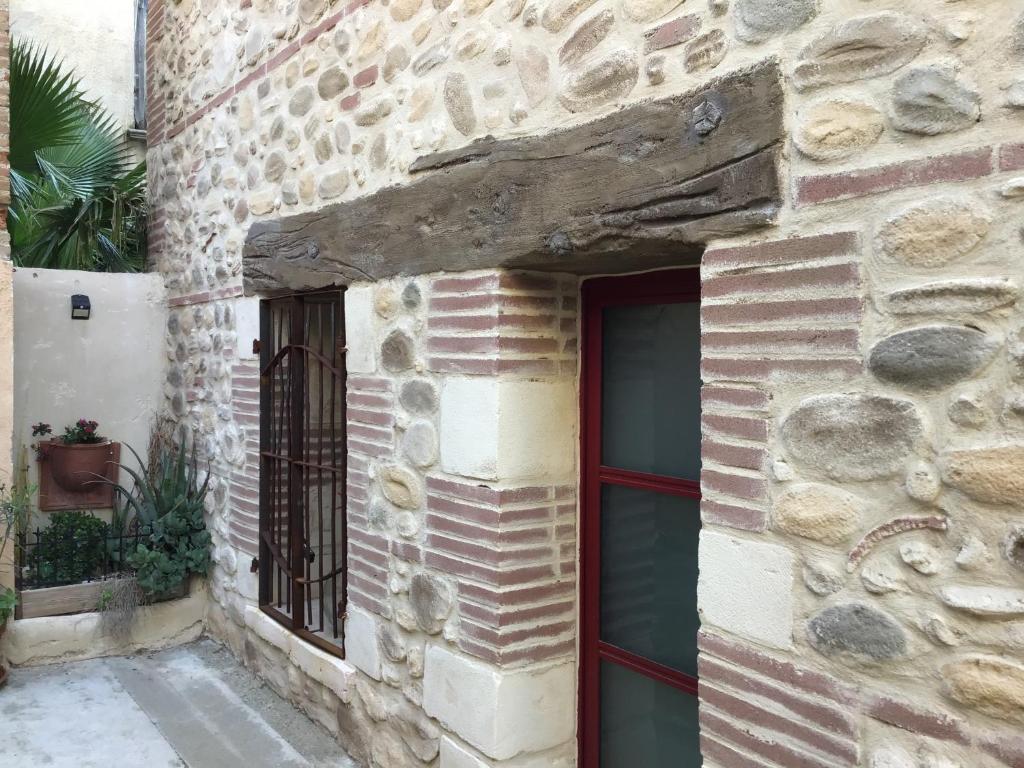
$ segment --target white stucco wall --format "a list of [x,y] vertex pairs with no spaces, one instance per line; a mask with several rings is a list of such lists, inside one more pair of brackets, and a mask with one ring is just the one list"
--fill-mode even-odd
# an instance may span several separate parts
[[126,127],[133,125],[134,63],[133,59],[136,9],[136,0],[11,0],[10,19],[12,37],[42,44],[52,53],[64,59],[67,65],[74,69],[87,96],[100,100],[113,117]]
[[[42,420],[52,425],[55,434],[81,417],[98,420],[102,434],[118,442],[130,444],[145,456],[151,427],[160,402],[167,360],[163,340],[167,318],[166,298],[162,280],[158,274],[109,274],[20,268],[14,274],[15,322],[15,377],[14,430],[16,446],[32,444],[31,425]],[[93,313],[88,321],[70,319],[70,296],[77,293],[89,295]],[[29,460],[31,482],[37,482],[35,462]],[[121,460],[131,461],[126,450]]]

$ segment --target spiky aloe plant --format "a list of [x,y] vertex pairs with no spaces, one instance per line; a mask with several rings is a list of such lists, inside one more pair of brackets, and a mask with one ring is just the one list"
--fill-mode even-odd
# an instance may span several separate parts
[[146,185],[145,163],[134,164],[123,129],[104,109],[84,98],[78,79],[44,49],[16,40],[12,43],[10,74],[10,155],[11,203],[9,219],[13,259],[18,266],[103,271],[139,271],[145,263]]

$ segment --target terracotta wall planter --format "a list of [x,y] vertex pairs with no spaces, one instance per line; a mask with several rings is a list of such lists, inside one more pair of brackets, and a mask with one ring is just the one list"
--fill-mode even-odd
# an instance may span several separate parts
[[61,488],[70,493],[84,493],[94,488],[101,479],[109,476],[108,463],[117,460],[114,454],[112,442],[108,440],[100,443],[67,445],[58,440],[44,444],[42,448],[45,461],[49,462],[51,474],[54,480]]

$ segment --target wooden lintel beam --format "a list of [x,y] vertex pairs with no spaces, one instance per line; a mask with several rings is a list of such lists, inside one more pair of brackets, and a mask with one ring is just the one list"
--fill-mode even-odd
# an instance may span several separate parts
[[775,60],[724,77],[693,92],[634,105],[594,121],[542,135],[499,140],[485,138],[460,149],[424,157],[413,163],[411,181],[311,212],[253,225],[243,248],[246,293],[309,289],[397,275],[502,267],[582,273],[629,271],[691,261],[707,240],[771,224],[780,203],[777,164],[784,131],[781,74]]

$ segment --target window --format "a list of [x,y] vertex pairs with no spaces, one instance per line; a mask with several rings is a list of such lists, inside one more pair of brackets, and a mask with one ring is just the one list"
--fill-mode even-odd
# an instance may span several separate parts
[[259,579],[261,608],[300,636],[338,655],[343,655],[344,616],[346,608],[346,397],[344,292],[332,291],[269,299],[261,304],[260,532]]
[[688,768],[701,765],[697,711],[697,551],[700,528],[700,363],[699,280],[696,268],[618,278],[605,278],[584,282],[582,502],[581,768]]

